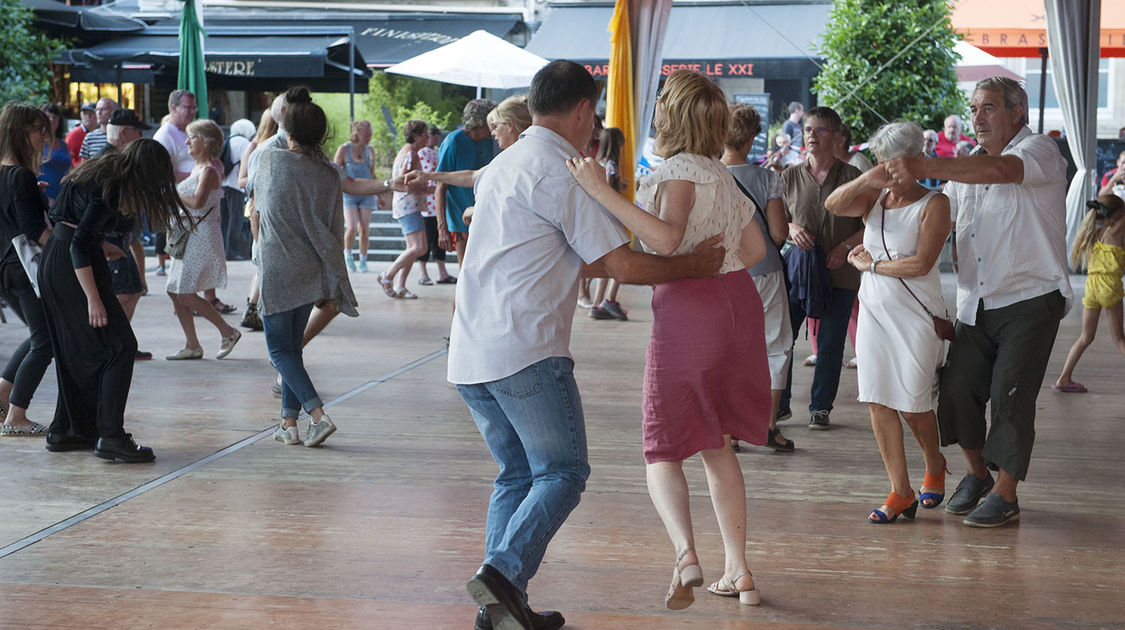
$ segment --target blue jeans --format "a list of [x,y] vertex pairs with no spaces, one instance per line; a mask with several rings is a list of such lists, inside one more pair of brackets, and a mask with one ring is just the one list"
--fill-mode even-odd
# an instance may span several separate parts
[[486,383],[457,386],[500,469],[495,481],[487,518],[485,562],[501,572],[515,587],[526,593],[527,584],[537,571],[549,542],[578,502],[590,472],[587,456],[586,435],[580,397],[573,375],[573,361],[564,357],[553,357],[537,362],[506,378]]
[[[849,321],[857,294],[856,290],[833,288],[831,300],[826,313],[820,318],[817,330],[817,358],[810,395],[809,411],[831,411],[837,394]],[[790,300],[790,312],[794,340],[807,316],[800,303]],[[792,360],[789,367],[787,385],[781,397],[780,409],[790,408],[792,380]]]
[[307,411],[320,407],[322,403],[303,364],[302,351],[303,334],[313,307],[312,303],[291,310],[262,317],[264,332],[270,360],[282,377],[282,400],[281,417],[286,418],[296,418],[302,407]]

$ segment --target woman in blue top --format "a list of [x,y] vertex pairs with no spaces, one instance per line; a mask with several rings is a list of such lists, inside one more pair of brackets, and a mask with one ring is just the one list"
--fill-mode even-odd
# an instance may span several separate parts
[[[367,273],[367,253],[371,213],[377,206],[376,195],[356,196],[344,193],[345,234],[344,236],[346,265],[350,271],[356,271],[356,265],[352,257],[351,245],[358,232],[359,270]],[[348,176],[357,179],[372,179],[373,163],[373,153],[370,143],[372,136],[372,126],[368,120],[357,120],[352,123],[349,141],[340,146],[336,152],[334,161],[337,165],[345,168]]]
[[59,193],[62,179],[72,166],[71,156],[64,140],[65,129],[62,112],[53,104],[48,104],[40,107],[46,114],[49,121],[49,130],[48,141],[43,150],[43,159],[39,181],[48,183],[44,191],[51,205]]

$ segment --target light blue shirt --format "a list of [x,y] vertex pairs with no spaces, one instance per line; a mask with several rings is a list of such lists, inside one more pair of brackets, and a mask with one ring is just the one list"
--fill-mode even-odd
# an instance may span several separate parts
[[476,202],[469,242],[456,287],[456,310],[452,325],[448,364],[448,381],[457,384],[476,384],[503,379],[540,360],[552,357],[570,357],[569,344],[582,264],[594,262],[629,241],[621,225],[578,185],[564,162],[580,155],[565,139],[545,127],[531,126],[514,145],[499,154],[478,177],[475,187]]

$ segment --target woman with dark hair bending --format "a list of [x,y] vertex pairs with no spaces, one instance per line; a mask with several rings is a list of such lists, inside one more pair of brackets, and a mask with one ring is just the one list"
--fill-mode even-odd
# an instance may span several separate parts
[[175,187],[175,177],[167,151],[154,140],[140,139],[123,150],[85,161],[68,174],[49,216],[56,225],[43,251],[38,280],[56,360],[59,395],[47,447],[51,450],[76,450],[94,448],[98,457],[132,463],[154,461],[153,449],[137,445],[122,426],[138,346],[127,317],[112,290],[112,277],[101,246],[105,227],[115,225],[122,213],[133,218],[145,212],[151,226],[162,231],[179,211],[186,212]]
[[260,214],[259,249],[255,259],[261,278],[261,296],[259,305],[270,359],[282,378],[282,400],[281,421],[273,437],[288,446],[300,442],[296,421],[302,407],[312,419],[304,445],[317,446],[336,430],[303,365],[302,344],[304,331],[314,305],[331,306],[348,316],[359,316],[343,258],[344,213],[340,175],[321,150],[327,134],[327,121],[323,110],[313,103],[306,88],[292,88],[287,92],[283,126],[288,134],[288,150],[268,149],[259,158],[254,188],[255,205]]
[[0,436],[42,436],[47,428],[27,419],[27,408],[52,358],[52,350],[42,304],[11,240],[23,234],[29,241],[42,245],[51,233],[46,220],[47,200],[37,185],[36,177],[42,153],[49,134],[49,121],[45,113],[30,105],[10,103],[0,111],[0,215],[0,242],[3,246],[0,258],[0,295],[29,329],[30,335],[14,351],[0,375],[0,418],[3,422]]

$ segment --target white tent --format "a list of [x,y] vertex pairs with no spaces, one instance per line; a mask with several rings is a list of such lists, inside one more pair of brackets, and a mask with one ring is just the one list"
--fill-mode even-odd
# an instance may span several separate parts
[[460,85],[475,86],[479,97],[481,88],[511,89],[528,86],[535,73],[549,61],[482,30],[478,30],[454,42],[386,68],[386,72]]
[[958,41],[954,47],[954,52],[959,55],[960,59],[957,63],[956,70],[959,83],[975,83],[985,78],[1000,75],[1019,81],[1024,81],[1024,77],[1008,69],[999,58],[965,41]]

